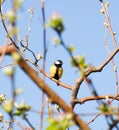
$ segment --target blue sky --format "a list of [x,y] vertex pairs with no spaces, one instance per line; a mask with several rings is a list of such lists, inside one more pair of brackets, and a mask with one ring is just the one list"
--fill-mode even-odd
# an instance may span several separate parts
[[[45,6],[46,16],[46,20],[48,23],[49,18],[52,14],[52,12],[56,11],[63,16],[63,18],[65,29],[63,33],[63,38],[66,45],[71,44],[76,48],[74,55],[85,55],[87,63],[96,66],[100,65],[108,56],[106,49],[103,42],[104,40],[105,27],[103,25],[105,18],[100,12],[101,6],[98,0],[86,1],[88,0],[78,1],[80,0],[71,1],[67,0],[63,1],[63,0],[58,1],[54,0],[47,0]],[[36,0],[34,1],[24,1],[24,3],[21,12],[18,13],[18,22],[17,24],[20,29],[20,34],[23,40],[25,40],[25,36],[27,32],[27,28],[30,16],[27,10],[29,8],[34,8],[34,14],[32,23],[31,30],[29,37],[29,47],[34,51],[37,56],[38,52],[43,53],[43,47],[42,26],[40,22],[42,18],[40,6],[41,6],[40,0]],[[79,73],[76,73],[76,69],[71,67],[70,62],[70,58],[67,52],[60,46],[54,47],[51,40],[53,36],[57,36],[57,34],[52,30],[48,28],[47,31],[47,45],[48,49],[46,61],[46,72],[49,73],[49,68],[53,63],[56,59],[60,59],[64,62],[63,66],[64,70],[63,76],[61,79],[61,81],[72,86],[75,84],[76,79],[80,76]],[[16,87],[23,87],[24,92],[18,99],[19,103],[23,99],[25,99],[26,103],[32,105],[32,109],[38,110],[42,107],[40,106],[41,100],[41,92],[33,82],[25,75],[23,71],[22,72],[18,66],[16,72]],[[92,80],[94,84],[100,95],[115,94],[115,77],[112,64],[110,62],[103,70],[101,73],[96,73],[89,76]],[[118,6],[119,2],[118,0],[110,0],[109,14],[113,30],[117,33],[116,36],[117,43],[118,43],[119,31],[119,16],[118,14],[119,10]],[[70,103],[71,91],[64,89],[66,88],[59,87],[52,81],[46,78],[46,83],[68,103]],[[75,110],[81,113],[87,113],[98,112],[97,107],[99,106],[94,102],[88,102],[82,105],[77,105]],[[0,74],[1,90],[0,94],[5,93],[8,99],[10,97],[10,79],[3,74],[2,70],[0,70]],[[103,130],[107,129],[106,121],[104,120],[103,116],[99,116],[94,122],[90,124],[91,130]],[[91,94],[88,87],[86,83],[82,83],[81,88],[77,97],[81,98],[92,95]],[[28,117],[30,121],[34,122],[34,127],[35,125],[37,130],[39,127],[39,114],[31,112]],[[3,27],[0,21],[0,26],[1,28],[0,33],[1,45],[5,44],[5,35],[3,32]],[[112,51],[113,49],[113,45],[109,32],[107,35],[107,41],[109,46]],[[5,12],[9,11],[11,4],[6,2],[3,9]],[[10,60],[8,56],[0,66],[11,63],[11,58]],[[89,116],[80,117],[88,122],[94,117]],[[119,63],[118,58],[118,54],[114,59],[117,67]],[[46,128],[46,123],[44,123],[44,129]],[[117,105],[117,101],[116,103],[113,105]],[[44,118],[44,122],[47,120]],[[39,64],[41,65],[42,60]],[[43,74],[38,74],[41,76]],[[75,130],[75,128],[70,129]],[[25,122],[22,123],[25,124]]]

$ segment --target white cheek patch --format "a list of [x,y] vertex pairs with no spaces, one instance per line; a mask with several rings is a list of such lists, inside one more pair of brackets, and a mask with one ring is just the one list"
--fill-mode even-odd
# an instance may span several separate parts
[[55,64],[59,65],[61,63],[59,61],[55,61]]

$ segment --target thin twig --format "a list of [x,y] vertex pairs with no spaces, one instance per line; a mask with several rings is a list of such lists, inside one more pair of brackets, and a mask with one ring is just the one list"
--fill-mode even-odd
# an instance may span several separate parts
[[[12,106],[14,106],[14,103],[16,99],[15,90],[16,89],[15,82],[15,68],[13,68],[14,70],[13,69],[14,72],[12,76],[11,77],[11,94],[12,102]],[[9,32],[7,30],[7,26],[6,28],[7,34],[9,39],[12,41],[14,46],[17,47],[16,42],[16,34],[15,34],[11,37]],[[12,0],[12,10],[15,17],[16,15],[17,11],[16,13],[15,3],[15,0]],[[11,30],[13,30],[16,26],[16,20],[14,20],[10,22]],[[10,118],[10,120],[14,120],[13,108],[12,110],[9,114]],[[13,130],[14,128],[13,129],[14,125],[13,122],[12,124],[11,122],[10,126]],[[4,18],[3,21],[3,25],[5,25],[4,28],[6,26],[4,22]],[[2,11],[0,11],[1,13],[1,17],[2,15]]]
[[114,96],[116,95],[108,95],[104,96],[106,95],[101,95],[99,96],[90,96],[80,99],[75,99],[74,102],[75,104],[79,104],[77,103],[82,104],[83,104],[88,101],[97,100],[103,100],[101,99],[105,100],[103,99],[107,100],[107,96],[109,99],[112,99],[112,101],[110,101],[110,103],[108,105],[114,100],[115,100],[119,101],[119,95]]
[[[87,80],[87,84],[93,96],[97,96],[95,97],[99,96],[97,91],[96,90],[95,86],[93,84],[92,79],[91,81],[88,77]],[[105,104],[100,100],[96,100],[99,105]]]
[[[14,91],[15,93],[15,75],[14,77],[15,72],[11,77],[10,79],[11,81],[11,91],[12,103],[12,107],[14,104],[16,98],[15,95]],[[9,114],[10,120],[14,120],[13,109],[12,110]],[[10,127],[13,128],[13,124],[11,122]]]
[[87,124],[89,125],[91,123],[95,121],[95,119],[101,115],[101,113],[99,113],[91,119]]
[[51,89],[50,88],[38,75],[34,69],[32,69],[22,58],[19,63],[19,65],[24,72],[30,77],[39,88],[47,94],[50,99],[51,102],[54,103],[58,104],[64,111],[66,113],[70,113],[74,116],[72,118],[73,120],[77,125],[78,126],[83,130],[89,130],[89,128],[87,124],[82,120],[78,117],[79,116],[75,114],[72,110],[72,108],[67,105],[55,92]]
[[[26,55],[25,54],[21,49],[20,52],[25,58],[25,61],[27,61],[36,67],[36,69],[44,75],[46,75],[44,76],[52,80],[60,85],[59,88],[60,86],[69,90],[73,90],[73,86],[68,85],[64,83],[53,78],[51,78],[51,76],[47,73],[44,71],[43,70],[41,67],[36,64],[33,63],[35,62],[31,60],[30,57],[29,57]],[[9,46],[6,51],[6,55],[8,55],[12,53],[17,51],[15,47],[13,46]],[[0,55],[2,54],[2,50],[3,51],[5,46],[0,46]],[[37,72],[36,71],[36,73],[37,73]]]
[[19,126],[20,129],[21,127],[21,130],[26,130],[23,125],[19,122],[20,121],[15,119],[14,122],[15,123]]
[[[59,88],[60,86],[70,90],[73,90],[74,87],[66,84],[60,81],[55,79],[56,78],[53,78],[48,74],[44,71],[43,72],[43,68],[42,70],[38,65],[35,65],[36,68],[48,78],[52,80],[57,83],[58,83],[59,86],[60,84]],[[58,86],[57,85],[57,87],[58,87]]]
[[[77,115],[82,116],[93,116],[99,114],[96,112],[88,112],[90,113],[86,112],[88,113],[84,112],[85,113],[80,112],[82,113],[77,113]],[[42,114],[40,113],[42,112],[34,109],[30,109],[30,113],[31,112],[38,114]],[[47,114],[50,112],[46,111],[44,113],[45,115],[49,115]],[[53,112],[55,114],[59,114],[57,112]],[[50,110],[50,106],[48,106],[49,108]],[[48,105],[48,104],[47,103],[47,105]]]
[[[74,87],[65,84],[60,81],[53,78],[52,78],[41,69],[37,64],[38,61],[33,51],[28,48],[26,49],[31,52],[35,59],[35,62],[32,61],[24,52],[25,51],[20,50],[18,46],[16,44],[12,38],[13,37],[10,37],[9,33],[6,26],[4,21],[2,12],[1,7],[1,3],[0,6],[0,13],[3,25],[6,32],[9,37],[10,41],[11,39],[11,44],[12,44],[16,47],[14,48],[13,47],[13,45],[10,50],[9,50],[10,46],[7,50],[9,54],[9,51],[11,52],[12,50],[13,49],[13,51],[17,51],[14,49],[16,48],[27,60],[28,61],[32,64],[35,65],[36,68],[47,77],[49,78],[60,85],[61,86],[70,90],[74,89],[72,88]],[[20,43],[25,49],[25,47],[22,42],[21,40]],[[3,47],[2,48],[3,50]]]
[[28,124],[32,129],[32,130],[36,130],[35,129],[31,123],[25,115],[23,118]]
[[61,33],[58,33],[59,38],[61,42],[61,44],[63,47],[68,53],[70,57],[73,61],[73,62],[75,65],[79,70],[80,71],[82,71],[79,65],[75,59],[71,51],[70,52],[67,46],[66,46],[63,40]]
[[[103,63],[96,67],[92,66],[91,66],[88,68],[87,69],[85,72],[85,76],[87,77],[91,74],[97,72],[101,72],[103,69],[113,58],[119,51],[119,48],[118,48],[114,50],[107,59],[102,62]],[[75,85],[75,86],[73,89],[72,96],[72,100],[73,102],[76,98],[81,84],[84,80],[84,77],[80,77],[80,78],[76,80]],[[72,108],[74,108],[75,105],[72,101]]]
[[31,29],[31,25],[33,17],[34,10],[32,8],[30,9],[29,10],[30,14],[30,18],[28,26],[26,38],[26,42],[25,49],[23,51],[27,50],[28,46],[28,42],[29,36]]
[[[18,51],[29,59],[24,52],[25,51],[20,50],[20,49],[16,44],[12,37],[10,35],[7,28],[5,23],[4,20],[2,10],[1,3],[0,6],[0,12],[2,23],[7,35],[11,42],[11,44],[13,44]],[[31,52],[35,59],[35,62],[32,64],[37,64],[37,62],[38,62],[34,52],[25,46],[24,46],[22,42],[20,40],[20,45],[21,43],[22,47],[26,48],[29,52]]]
[[[115,120],[113,124],[110,124],[109,128],[108,129],[108,130],[112,130],[115,126],[116,127],[119,122],[119,120]],[[118,130],[118,129],[117,128],[117,130]]]
[[[20,42],[21,46],[25,48],[25,50],[28,50],[33,56],[35,60],[33,64],[37,64],[38,60],[37,62],[37,58],[34,52],[26,46],[24,46],[22,42]],[[21,49],[20,51],[26,58],[26,53],[25,55],[24,50],[22,51]],[[27,58],[29,59],[28,56]]]
[[[119,89],[118,82],[118,77],[117,68],[115,63],[113,59],[112,60],[112,64],[114,69],[116,82],[116,96],[118,93],[118,87]],[[109,47],[107,43],[106,37],[107,35],[107,29],[106,27],[104,38],[104,44],[109,55],[110,55],[111,51],[110,53]]]
[[[42,13],[43,25],[43,53],[44,51],[43,58],[43,71],[45,71],[46,56],[47,51],[46,44],[46,34],[45,21],[45,1],[43,0],[41,0],[41,9]],[[40,121],[40,130],[44,129],[43,128],[43,120],[44,110],[45,106],[44,108],[45,104],[44,106],[45,102],[45,95],[43,91],[42,93],[42,101],[41,105],[42,103],[41,108]],[[43,79],[45,82],[45,75],[43,75]]]
[[8,46],[7,42],[4,46],[4,47],[0,56],[0,64],[1,64],[3,60],[6,53],[6,51]]
[[7,129],[7,130],[11,129],[10,130],[12,129],[11,124],[14,123],[14,120],[2,120],[2,124],[3,123],[6,125]]
[[18,65],[17,64],[16,62],[2,66],[0,66],[0,69],[6,68],[6,67]]
[[19,48],[16,44],[15,42],[10,35],[7,29],[6,25],[4,21],[2,10],[1,3],[0,6],[0,13],[3,26],[6,32],[7,36],[11,41],[12,43],[16,48],[17,49],[19,50]]
[[106,9],[103,1],[101,3],[102,8],[103,8],[106,19],[108,29],[109,29],[113,42],[115,48],[117,48],[118,47],[117,42],[115,38],[114,32],[111,26],[110,19],[108,13]]

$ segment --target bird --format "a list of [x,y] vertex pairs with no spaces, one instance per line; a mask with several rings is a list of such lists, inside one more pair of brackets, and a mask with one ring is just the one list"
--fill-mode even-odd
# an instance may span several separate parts
[[63,71],[62,64],[64,63],[60,60],[56,60],[52,66],[50,68],[50,74],[51,78],[56,78],[54,79],[58,80],[62,77]]

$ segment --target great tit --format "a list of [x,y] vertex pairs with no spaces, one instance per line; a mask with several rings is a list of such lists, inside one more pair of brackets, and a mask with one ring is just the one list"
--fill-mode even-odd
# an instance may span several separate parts
[[63,71],[62,64],[64,63],[60,60],[56,60],[52,66],[50,68],[50,75],[53,79],[54,78],[58,80],[62,77]]

